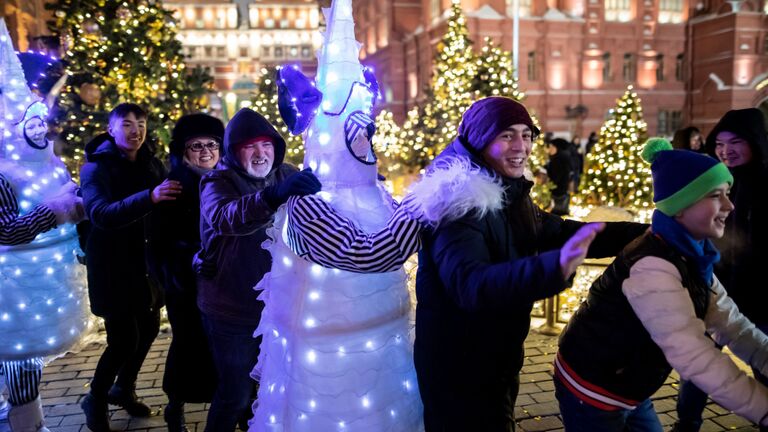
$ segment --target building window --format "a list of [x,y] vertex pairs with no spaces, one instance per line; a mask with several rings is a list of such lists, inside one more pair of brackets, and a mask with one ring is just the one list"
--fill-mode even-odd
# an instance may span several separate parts
[[665,80],[664,61],[664,55],[659,53],[656,57],[656,82],[660,82]]
[[271,55],[271,48],[268,46],[262,46],[262,50],[261,55],[262,58],[269,58]]
[[659,110],[658,116],[657,135],[662,136],[669,136],[673,135],[675,131],[681,128],[682,124],[682,112],[677,110]]
[[240,47],[239,50],[239,56],[242,57],[248,57],[249,55],[249,51],[248,47]]
[[611,53],[605,52],[602,57],[603,61],[603,81],[608,82],[612,80]]
[[275,26],[275,20],[271,18],[268,18],[264,20],[264,24],[266,28],[274,28]]
[[680,111],[672,111],[670,115],[670,122],[671,132],[673,132],[681,128],[682,126],[682,112]]
[[532,51],[528,53],[527,73],[528,81],[537,81],[537,65],[536,52]]
[[660,110],[658,114],[657,135],[662,136],[667,135],[668,127],[668,112],[664,110]]
[[658,22],[664,24],[670,23],[673,24],[678,24],[683,22],[683,0],[660,0]]
[[[531,17],[531,8],[532,0],[518,0],[518,4],[519,6],[518,11],[520,17]],[[515,12],[514,5],[514,0],[506,0],[506,4],[507,14],[509,17],[513,17]]]
[[216,49],[216,54],[218,58],[222,59],[226,57],[226,53],[225,48],[224,46],[218,46]]
[[408,72],[408,81],[409,97],[412,99],[417,97],[419,88],[418,87],[418,78],[416,72]]
[[205,46],[207,47],[204,47],[204,57],[207,58],[211,58],[213,55],[213,47],[209,46]]
[[195,20],[195,27],[198,29],[203,29],[205,26],[204,20],[199,18]]
[[623,64],[622,75],[625,82],[631,83],[635,81],[636,77],[636,63],[635,56],[631,53],[625,53],[623,59]]
[[631,0],[605,0],[605,21],[629,22],[632,18]]
[[675,76],[677,81],[684,81],[684,54],[681,53],[677,55],[676,59]]
[[283,47],[275,47],[274,52],[275,59],[276,58],[283,58],[284,54],[284,51]]
[[298,58],[299,50],[300,49],[296,46],[292,46],[289,50],[291,59],[292,58]]
[[311,46],[302,46],[301,50],[301,54],[302,58],[310,58],[312,54],[312,50]]

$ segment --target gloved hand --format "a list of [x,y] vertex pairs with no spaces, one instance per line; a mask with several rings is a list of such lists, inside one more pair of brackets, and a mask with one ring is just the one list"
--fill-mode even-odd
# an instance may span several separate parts
[[217,268],[215,263],[211,261],[200,258],[199,254],[195,254],[193,257],[192,266],[194,272],[200,276],[205,279],[211,279],[215,276],[217,272]]
[[276,209],[288,200],[288,198],[295,195],[300,196],[308,195],[316,193],[321,190],[321,184],[309,168],[292,175],[281,183],[266,188],[261,192],[261,196],[272,209]]
[[85,211],[83,205],[82,198],[77,195],[77,185],[72,182],[68,182],[59,189],[56,194],[45,199],[42,204],[50,209],[54,214],[56,218],[56,224],[61,225],[67,223],[75,223],[79,222],[85,218]]

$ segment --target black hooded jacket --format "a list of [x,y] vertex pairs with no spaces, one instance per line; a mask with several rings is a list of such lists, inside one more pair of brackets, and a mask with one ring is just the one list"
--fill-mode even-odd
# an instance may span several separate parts
[[84,204],[91,226],[86,242],[86,250],[89,293],[92,312],[98,316],[106,317],[158,308],[162,306],[162,296],[157,281],[156,262],[153,250],[153,233],[152,214],[154,206],[151,200],[151,191],[166,177],[166,170],[162,163],[152,155],[146,144],[139,149],[135,162],[124,158],[109,134],[101,134],[87,144],[85,150],[87,163],[81,169],[81,188]]
[[[200,277],[198,281],[198,305],[202,312],[217,319],[235,323],[256,326],[260,320],[263,303],[258,300],[254,287],[271,268],[271,254],[261,246],[267,238],[266,229],[272,225],[275,210],[261,197],[261,192],[267,187],[281,183],[289,176],[299,171],[294,167],[283,163],[286,147],[285,141],[268,121],[251,109],[242,109],[230,120],[225,133],[220,169],[214,170],[203,176],[200,186],[201,219],[200,232],[203,258],[216,264],[217,274],[211,279]],[[234,148],[237,144],[259,136],[270,136],[274,141],[274,161],[270,172],[265,178],[254,178],[238,163]]]
[[[559,267],[560,248],[584,224],[559,218],[543,211],[532,202],[529,193],[532,183],[524,178],[510,179],[504,178],[504,208],[479,218],[472,212],[456,221],[448,223],[424,234],[416,281],[417,296],[415,362],[421,395],[431,419],[442,419],[443,425],[430,425],[437,430],[507,430],[513,419],[515,383],[523,361],[523,343],[529,331],[531,307],[535,301],[557,294],[568,286]],[[644,224],[611,223],[594,241],[589,252],[590,257],[613,256],[647,228]],[[485,170],[486,175],[494,176],[475,150],[471,150],[458,137],[436,160],[452,157],[466,158]]]
[[752,161],[744,165],[730,169],[734,179],[730,194],[730,198],[735,208],[726,221],[725,233],[722,238],[713,240],[721,255],[721,261],[715,265],[715,273],[740,310],[753,322],[759,325],[768,324],[768,312],[765,307],[768,302],[768,287],[758,282],[766,277],[763,268],[768,261],[768,142],[762,114],[758,109],[750,109],[728,111],[707,137],[706,147],[709,154],[716,158],[715,147],[717,134],[724,131],[732,132],[749,142],[753,154]]

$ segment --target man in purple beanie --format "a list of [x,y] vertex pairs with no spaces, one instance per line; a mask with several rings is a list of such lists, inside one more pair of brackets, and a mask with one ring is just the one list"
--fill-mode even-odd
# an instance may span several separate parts
[[470,183],[492,179],[498,186],[497,193],[467,198],[470,209],[457,219],[424,232],[416,283],[417,300],[415,360],[427,431],[515,431],[514,410],[524,353],[523,343],[530,327],[530,313],[534,302],[554,295],[567,288],[576,268],[586,257],[613,256],[632,240],[646,230],[647,226],[633,223],[586,224],[561,219],[536,207],[529,196],[532,183],[523,176],[534,140],[539,132],[524,106],[510,98],[490,97],[475,102],[464,115],[456,138],[436,159],[432,167],[466,167],[466,172],[455,176],[454,194],[473,189]]

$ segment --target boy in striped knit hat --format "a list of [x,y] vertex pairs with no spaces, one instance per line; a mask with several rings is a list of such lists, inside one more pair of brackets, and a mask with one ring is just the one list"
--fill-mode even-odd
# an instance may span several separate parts
[[704,333],[709,332],[717,343],[728,346],[735,354],[761,371],[768,372],[768,338],[740,313],[713,273],[713,266],[720,258],[710,239],[723,237],[726,217],[735,208],[727,196],[734,179],[725,165],[704,155],[675,149],[664,139],[651,139],[643,149],[643,158],[651,163],[656,209],[653,215],[651,231],[628,245],[590,289],[588,297],[572,318],[561,336],[555,363],[555,388],[566,431],[645,431],[662,432],[662,427],[650,400],[651,395],[662,386],[672,369],[704,390],[720,405],[762,425],[768,423],[768,389],[740,370],[727,355],[719,351]]

